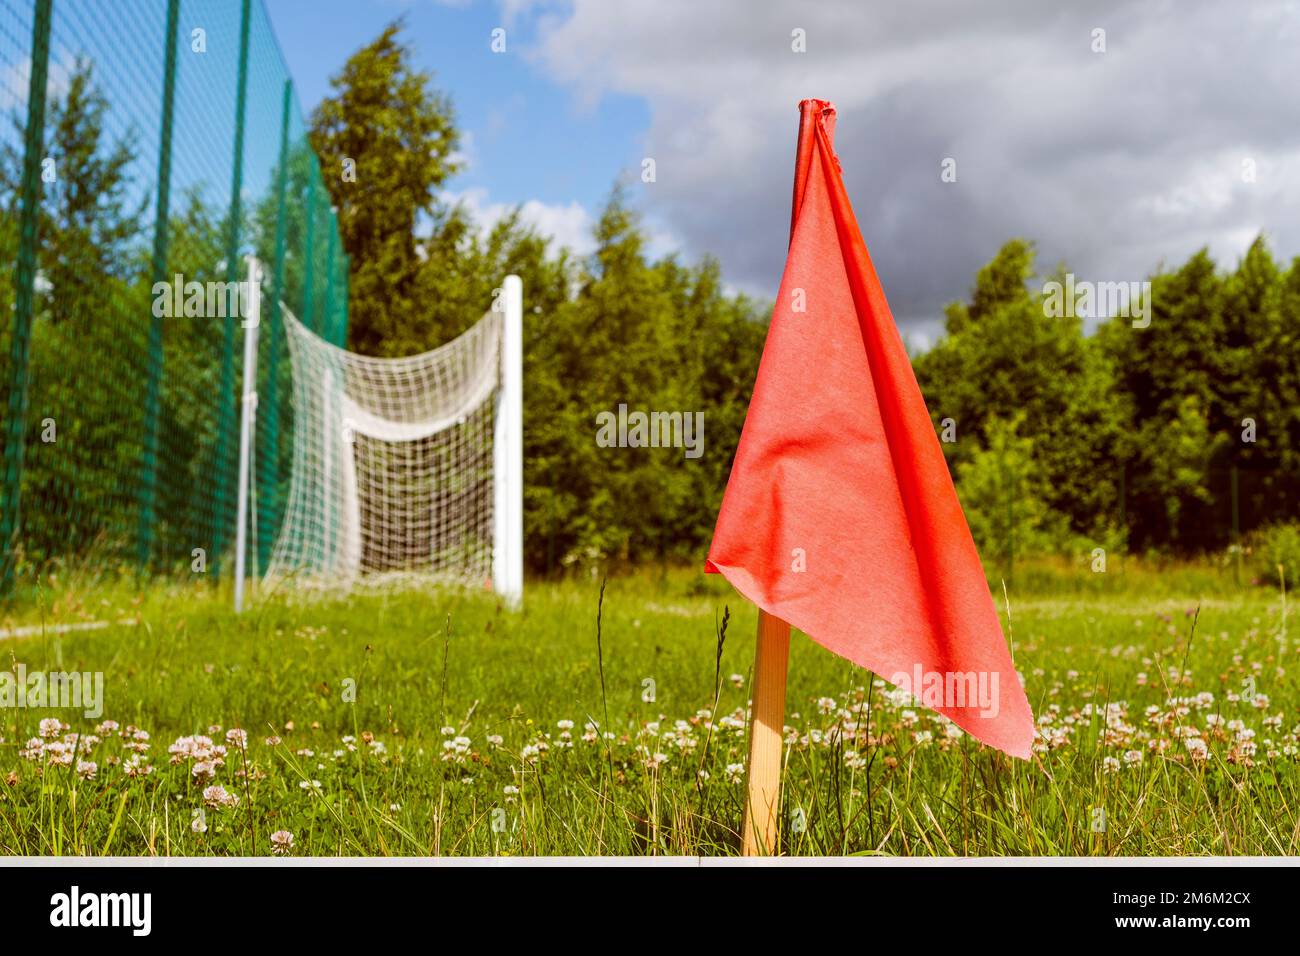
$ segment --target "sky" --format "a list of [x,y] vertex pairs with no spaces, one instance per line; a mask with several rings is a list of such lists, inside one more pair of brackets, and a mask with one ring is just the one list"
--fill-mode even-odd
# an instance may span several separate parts
[[[328,80],[351,52],[400,15],[417,62],[452,99],[464,137],[465,171],[446,184],[447,198],[462,201],[487,225],[515,204],[542,231],[581,253],[591,250],[590,226],[615,182],[626,179],[658,253],[716,257],[731,288],[768,299],[778,287],[785,254],[798,100],[825,98],[837,106],[836,148],[858,219],[899,325],[921,347],[941,332],[943,304],[967,297],[977,270],[1012,236],[1034,241],[1043,274],[1062,263],[1081,280],[1138,282],[1162,265],[1175,267],[1203,245],[1228,269],[1260,232],[1284,261],[1300,253],[1300,4],[1297,0],[1046,3],[1041,0],[819,0],[336,0],[267,0],[269,14],[306,110],[328,93]],[[640,181],[645,157],[655,159],[656,182]],[[505,53],[489,49],[495,28],[505,29]]]

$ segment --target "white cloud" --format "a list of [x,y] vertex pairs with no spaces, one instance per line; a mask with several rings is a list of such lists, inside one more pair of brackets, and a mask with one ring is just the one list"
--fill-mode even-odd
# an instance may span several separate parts
[[464,172],[474,168],[478,160],[473,130],[461,130],[459,134],[458,148],[448,156],[448,162],[459,167]]
[[[21,107],[24,121],[26,116],[26,106],[30,89],[32,61],[30,56],[26,56],[0,70],[0,112],[8,113]],[[76,65],[76,55],[70,50],[64,49],[52,54],[47,67],[46,102],[47,111],[52,101],[66,96]]]
[[[523,221],[554,241],[552,248],[566,247],[579,255],[587,255],[595,249],[593,234],[594,218],[577,200],[564,204],[548,204],[532,198],[520,205],[520,214]],[[458,192],[444,191],[440,197],[448,204],[461,203],[484,233],[515,210],[515,204],[491,201],[485,188],[473,187]]]

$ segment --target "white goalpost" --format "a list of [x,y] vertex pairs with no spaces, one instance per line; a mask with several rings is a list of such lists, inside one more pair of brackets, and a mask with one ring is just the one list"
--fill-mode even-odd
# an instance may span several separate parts
[[[378,358],[347,352],[316,335],[280,303],[292,370],[293,440],[285,513],[265,576],[269,584],[337,591],[359,587],[414,586],[441,582],[493,589],[517,606],[523,590],[522,439],[522,282],[508,275],[487,313],[465,333],[430,352],[399,358]],[[242,434],[235,607],[241,606],[250,473]],[[252,435],[252,412],[245,415],[244,429]],[[245,399],[245,409],[255,407],[255,396]]]

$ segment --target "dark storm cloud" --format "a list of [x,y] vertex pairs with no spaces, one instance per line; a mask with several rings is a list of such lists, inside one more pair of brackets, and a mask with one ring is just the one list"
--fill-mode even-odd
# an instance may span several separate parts
[[[774,294],[785,251],[797,100],[810,95],[833,100],[839,111],[836,145],[862,229],[903,331],[924,337],[936,331],[943,304],[966,295],[976,269],[1013,235],[1035,240],[1044,273],[1063,261],[1082,278],[1117,281],[1142,278],[1162,262],[1175,264],[1203,245],[1229,266],[1260,230],[1284,258],[1300,252],[1300,5],[1288,1],[1235,4],[1207,2],[1048,4],[1040,2],[792,3],[577,0],[544,29],[539,59],[587,100],[611,92],[644,96],[654,116],[643,150],[657,161],[658,182],[644,187],[642,207],[676,236],[688,254],[716,254],[729,281],[751,293]],[[945,156],[957,160],[957,183],[939,181]],[[806,30],[807,53],[791,52],[791,30]],[[1105,29],[1106,53],[1092,52],[1095,28]],[[1243,183],[1244,160],[1255,162],[1257,182]]]

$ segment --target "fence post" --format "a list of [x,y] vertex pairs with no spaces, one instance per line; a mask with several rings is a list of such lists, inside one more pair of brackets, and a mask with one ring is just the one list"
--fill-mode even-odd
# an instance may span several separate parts
[[[218,399],[220,403],[216,459],[212,474],[214,483],[214,515],[212,531],[212,566],[215,574],[220,574],[220,566],[229,523],[229,491],[233,472],[231,450],[236,422],[234,384],[234,355],[235,329],[239,324],[239,316],[227,316],[225,322]],[[239,249],[242,211],[241,201],[251,1],[242,0],[231,196],[226,254],[226,281],[231,284],[240,281],[240,264]]]
[[281,322],[281,301],[285,294],[284,285],[287,222],[288,140],[292,98],[292,81],[286,80],[283,87],[282,112],[277,187],[277,208],[273,271],[272,275],[268,356],[264,408],[260,419],[266,422],[262,452],[257,457],[258,471],[263,493],[257,496],[258,524],[258,568],[268,567],[272,535],[276,530],[276,474],[279,463],[278,363]]
[[[141,482],[139,494],[139,520],[137,544],[137,564],[142,571],[148,568],[152,554],[156,515],[155,502],[157,469],[159,397],[163,364],[163,319],[151,310],[148,344],[144,409],[144,443],[141,456]],[[169,239],[170,183],[175,76],[176,72],[179,0],[168,0],[165,36],[164,67],[155,223],[151,268],[151,287],[166,280]]]
[[314,305],[314,228],[316,197],[316,175],[311,175],[315,170],[309,166],[304,245],[304,268],[302,309],[301,320],[306,327],[315,331],[317,327],[312,313]]
[[1015,544],[1015,498],[1017,491],[1016,474],[1007,467],[1005,447],[999,451],[999,469],[1001,474],[1005,504],[1006,527],[1005,532],[1003,577],[1008,584],[1013,578],[1014,570]]
[[1230,476],[1231,516],[1232,549],[1234,557],[1234,584],[1240,585],[1241,569],[1240,523],[1239,512],[1239,476],[1237,464],[1231,465]]
[[234,562],[234,609],[236,613],[242,612],[246,577],[248,515],[250,492],[250,453],[255,436],[256,408],[257,347],[260,318],[262,264],[251,255],[248,259],[248,295],[244,302],[245,314],[241,325],[244,333],[243,352],[243,382],[240,406],[240,440],[239,445],[236,538]]
[[340,348],[346,348],[350,323],[350,275],[351,257],[345,253],[343,257],[341,325],[338,344]]
[[337,228],[335,218],[331,212],[327,242],[326,273],[326,282],[324,306],[321,325],[321,336],[332,343],[335,341],[334,326],[334,314],[335,279],[337,251]]
[[1118,484],[1119,521],[1120,532],[1123,537],[1123,547],[1120,554],[1120,571],[1124,570],[1124,562],[1131,545],[1127,520],[1127,500],[1126,479],[1127,461],[1120,461]]
[[0,513],[0,595],[7,595],[13,587],[20,519],[20,499],[26,425],[28,375],[41,192],[40,181],[47,86],[52,0],[36,0],[33,25],[27,118],[25,132],[17,258],[5,435],[3,498]]

